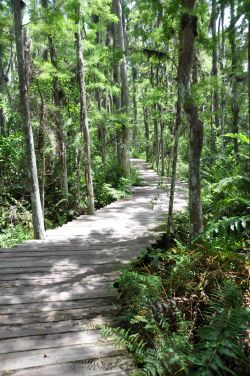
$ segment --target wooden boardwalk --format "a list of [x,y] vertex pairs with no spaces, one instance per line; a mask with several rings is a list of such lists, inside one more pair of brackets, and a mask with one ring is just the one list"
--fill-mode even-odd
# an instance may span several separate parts
[[[31,376],[89,376],[106,375],[119,376],[128,375],[131,367],[130,361],[109,342],[103,340],[97,328],[98,324],[109,323],[117,312],[112,303],[113,292],[111,286],[120,266],[127,263],[148,247],[160,236],[157,228],[166,215],[167,205],[167,194],[158,187],[160,179],[142,160],[132,160],[132,164],[137,167],[143,180],[143,185],[133,188],[132,196],[126,200],[119,201],[99,210],[95,217],[83,216],[57,229],[48,231],[46,241],[28,241],[11,249],[0,249],[0,375]],[[186,204],[186,193],[184,185],[178,184],[176,198],[176,209],[182,209]]]

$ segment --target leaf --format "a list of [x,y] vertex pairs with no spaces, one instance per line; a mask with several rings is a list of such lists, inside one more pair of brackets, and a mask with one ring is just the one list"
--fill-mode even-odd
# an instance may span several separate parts
[[249,144],[250,144],[250,137],[242,133],[227,133],[229,134],[225,134],[224,137],[235,138],[233,139],[238,139],[244,143]]

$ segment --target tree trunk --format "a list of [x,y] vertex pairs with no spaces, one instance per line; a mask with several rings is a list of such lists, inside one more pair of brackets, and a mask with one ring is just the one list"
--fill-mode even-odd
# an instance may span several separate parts
[[221,9],[221,31],[222,35],[221,42],[221,67],[222,77],[221,98],[221,126],[222,146],[222,152],[224,152],[224,146],[225,142],[224,138],[225,130],[225,109],[226,105],[225,94],[225,88],[226,82],[224,74],[225,64],[225,40],[224,19],[224,7],[222,4]]
[[194,8],[197,0],[186,0],[183,2],[184,12],[181,18],[181,30],[180,43],[178,67],[178,78],[176,120],[174,132],[173,163],[172,161],[172,174],[169,203],[169,209],[167,227],[167,242],[169,245],[173,231],[173,209],[176,178],[176,172],[178,153],[179,135],[181,123],[181,117],[182,107],[185,100],[187,103],[190,96],[190,80],[193,61],[194,49],[194,44],[197,31],[197,17],[191,14]]
[[[211,21],[212,29],[212,39],[213,43],[212,62],[212,75],[217,81],[218,75],[218,49],[216,23],[217,25],[217,7],[216,0],[212,0],[212,17]],[[215,88],[213,89],[212,96],[213,100],[212,101],[213,117],[212,128],[211,137],[212,153],[214,153],[216,148],[215,143],[216,136],[219,129],[219,97],[218,90],[215,85]]]
[[[61,170],[61,188],[63,196],[67,201],[68,191],[68,181],[67,160],[67,155],[66,140],[65,142],[66,137],[65,132],[63,128],[63,121],[61,111],[62,106],[62,102],[64,95],[63,91],[60,85],[59,79],[56,74],[53,79],[53,92],[54,102],[57,109],[55,112],[55,122],[58,135],[59,147],[60,158]],[[50,56],[51,63],[56,70],[58,69],[57,55],[53,40],[51,35],[48,35],[49,48]],[[48,9],[48,0],[41,0],[43,5],[44,9]]]
[[133,144],[135,156],[137,159],[138,155],[138,118],[137,99],[137,92],[136,88],[137,72],[136,67],[133,67],[132,73],[133,83]]
[[[114,12],[118,19],[117,30],[117,42],[119,47],[123,54],[120,64],[121,86],[121,110],[123,114],[128,115],[129,107],[129,95],[128,80],[127,65],[125,45],[125,40],[124,29],[121,0],[113,0],[113,6]],[[130,176],[129,146],[129,130],[127,124],[128,119],[124,119],[122,124],[121,133],[121,164],[120,168],[123,176],[127,178]]]
[[[190,239],[192,239],[199,235],[203,230],[203,215],[202,211],[201,190],[201,167],[200,162],[203,143],[203,125],[199,118],[198,109],[191,95],[188,95],[186,100],[184,104],[184,109],[188,118],[189,122],[189,192],[189,212],[190,234]],[[194,83],[197,83],[197,66],[198,65],[194,64],[194,79]]]
[[84,73],[84,64],[82,47],[81,30],[81,17],[80,2],[78,2],[77,17],[77,25],[78,29],[76,33],[77,64],[78,73],[80,89],[80,128],[83,136],[84,144],[84,159],[85,179],[87,190],[87,215],[95,215],[94,198],[94,194],[92,177],[91,164],[91,154],[90,141],[87,110],[86,91]]
[[250,137],[250,14],[248,17],[248,133]]
[[[239,117],[238,93],[237,74],[237,62],[236,41],[235,18],[235,4],[234,0],[231,0],[230,7],[231,16],[230,29],[230,36],[229,36],[231,48],[231,59],[232,81],[232,101],[231,105],[232,117],[232,133],[238,133],[239,131],[238,127]],[[234,151],[237,161],[239,158],[239,154],[238,139],[234,137],[233,141],[234,145]]]
[[2,136],[5,132],[5,120],[3,108],[3,95],[4,81],[4,77],[3,58],[3,49],[1,45],[0,46],[0,134],[2,134]]
[[146,153],[146,162],[149,162],[150,158],[150,153],[149,136],[149,126],[148,117],[148,113],[146,108],[143,109],[144,116],[144,120],[145,134],[145,139],[146,143],[145,147]]
[[45,239],[45,233],[42,209],[40,197],[38,178],[34,144],[30,115],[30,107],[26,71],[26,65],[24,57],[23,28],[22,30],[22,5],[20,0],[13,1],[14,20],[15,36],[18,68],[19,86],[21,106],[21,112],[23,123],[23,129],[25,137],[26,149],[28,164],[28,175],[29,179],[31,196],[34,233],[36,239]]
[[39,121],[40,125],[39,130],[39,134],[38,147],[40,158],[40,188],[41,202],[43,214],[44,214],[45,206],[45,189],[46,171],[45,150],[45,110],[44,101],[38,82],[37,87],[38,85],[38,92],[40,96],[40,112]]
[[159,139],[158,124],[157,113],[158,107],[156,104],[154,107],[154,134],[153,149],[154,159],[156,166],[157,174],[159,171]]
[[164,135],[164,131],[165,125],[163,120],[161,120],[160,125],[161,134],[160,135],[160,140],[161,158],[161,176],[164,176],[165,174],[165,150]]

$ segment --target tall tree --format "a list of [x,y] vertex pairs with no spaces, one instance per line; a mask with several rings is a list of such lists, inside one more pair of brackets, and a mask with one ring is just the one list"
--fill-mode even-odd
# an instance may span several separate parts
[[[238,122],[239,124],[239,113],[238,94],[237,71],[237,60],[236,41],[236,37],[235,16],[235,0],[230,0],[230,28],[229,37],[231,48],[231,71],[232,93],[231,107],[232,111],[232,133],[238,133],[239,129]],[[239,154],[238,139],[234,137],[233,141],[234,145],[234,152],[237,159],[239,158]]]
[[84,142],[84,167],[85,179],[87,190],[87,214],[94,215],[95,211],[94,198],[94,193],[92,177],[91,162],[91,152],[89,130],[88,119],[87,106],[86,93],[84,73],[84,65],[82,45],[82,39],[81,34],[82,30],[81,25],[81,8],[80,1],[77,1],[77,26],[76,39],[77,59],[77,63],[78,75],[80,91],[80,127]]
[[212,76],[214,77],[215,81],[212,93],[212,97],[213,99],[212,101],[213,115],[211,127],[212,132],[211,133],[211,144],[212,152],[216,151],[215,150],[215,140],[219,127],[219,95],[217,87],[218,71],[218,54],[217,31],[217,0],[212,0],[212,11],[211,18],[212,40],[213,45],[212,50]]
[[4,134],[5,126],[5,122],[3,104],[3,90],[5,77],[4,76],[3,57],[3,49],[1,43],[0,45],[0,134]]
[[[51,64],[52,64],[56,71],[56,72],[53,78],[53,92],[54,102],[56,107],[55,116],[55,122],[57,130],[59,147],[60,154],[61,174],[61,188],[63,196],[67,201],[68,189],[68,178],[67,157],[66,138],[65,131],[63,125],[62,110],[64,94],[57,72],[58,68],[58,60],[57,53],[52,34],[48,34],[48,41]],[[48,11],[48,0],[41,0],[44,8],[46,12]],[[47,13],[46,17],[47,20]]]
[[19,86],[21,108],[21,112],[23,123],[23,128],[25,139],[27,157],[28,167],[28,174],[30,187],[34,233],[36,239],[45,239],[45,233],[42,209],[38,181],[36,160],[33,136],[31,123],[30,108],[26,67],[24,51],[23,31],[22,20],[22,10],[24,2],[20,0],[13,1],[14,21],[16,48],[18,66]]
[[125,115],[122,122],[121,133],[121,171],[124,177],[130,177],[129,147],[129,137],[128,120],[127,118],[129,110],[129,93],[128,78],[127,63],[125,43],[125,38],[124,31],[125,29],[123,13],[121,0],[113,0],[113,8],[114,12],[118,19],[117,30],[118,35],[117,36],[118,47],[122,54],[122,57],[120,63],[121,89],[121,112]]
[[[172,172],[172,176],[170,192],[168,220],[167,225],[168,243],[171,237],[173,221],[173,209],[176,180],[176,172],[180,129],[182,108],[185,110],[190,122],[190,156],[189,199],[190,225],[191,237],[202,231],[203,226],[200,196],[200,173],[199,169],[201,146],[201,124],[198,118],[198,110],[193,100],[190,90],[190,82],[193,63],[195,38],[197,34],[197,18],[193,13],[196,4],[196,0],[185,0],[183,3],[183,13],[181,19],[181,30],[178,67],[177,107],[176,112],[176,120],[174,132],[174,141]],[[194,217],[197,212],[198,218]]]

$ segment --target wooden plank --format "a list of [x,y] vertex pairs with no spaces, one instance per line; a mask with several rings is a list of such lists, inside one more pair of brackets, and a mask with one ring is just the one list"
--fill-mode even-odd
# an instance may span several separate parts
[[54,268],[53,269],[43,268],[40,267],[39,270],[33,271],[32,268],[23,268],[19,270],[18,268],[8,268],[1,270],[0,277],[0,281],[21,280],[31,280],[39,278],[56,278],[58,277],[67,279],[68,278],[74,278],[77,276],[84,276],[84,277],[96,274],[100,274],[112,272],[120,269],[120,265],[116,263],[110,263],[112,264],[92,265],[82,267],[77,269],[67,268],[62,269]]
[[106,272],[109,270],[114,270],[114,267],[119,268],[119,265],[125,265],[132,259],[128,259],[124,258],[116,261],[103,259],[95,262],[91,262],[82,264],[72,265],[62,265],[64,266],[56,265],[52,265],[52,268],[48,268],[48,266],[18,267],[19,266],[7,268],[7,266],[1,270],[1,275],[0,279],[5,274],[24,274],[29,273],[33,274],[38,275],[38,273],[45,273],[48,277],[57,273],[64,272],[68,273],[69,272],[80,274],[81,273],[85,273],[96,268],[96,266],[100,266]]
[[2,314],[0,316],[0,321],[2,326],[12,325],[19,329],[23,325],[27,324],[42,323],[48,323],[57,322],[65,320],[80,320],[91,319],[101,315],[107,315],[107,313],[116,314],[117,309],[111,305],[103,305],[96,307],[89,308],[89,307],[69,309],[64,308],[64,303],[59,310],[53,310],[41,312],[29,312],[20,314],[16,313]]
[[103,281],[111,281],[115,280],[118,276],[120,272],[100,273],[95,273],[93,272],[87,275],[74,275],[76,276],[68,275],[62,275],[58,274],[54,276],[49,277],[45,277],[30,279],[18,279],[7,281],[1,281],[0,288],[0,296],[2,291],[7,291],[6,289],[12,288],[16,288],[34,286],[54,286],[66,284],[70,283],[71,284],[80,283],[85,285],[90,281],[102,280]]
[[[5,339],[19,337],[24,337],[40,335],[53,334],[84,331],[96,329],[102,325],[110,323],[115,310],[108,310],[106,306],[106,312],[101,312],[101,314],[97,314],[93,317],[86,318],[80,319],[73,319],[73,314],[71,319],[54,322],[56,321],[48,322],[32,323],[33,317],[29,315],[27,324],[11,325],[2,325],[5,324],[1,322],[0,331],[0,339]],[[21,319],[22,322],[22,316]]]
[[109,262],[131,258],[138,256],[140,253],[135,247],[130,250],[121,249],[114,251],[109,250],[105,251],[100,250],[93,253],[90,252],[80,253],[76,255],[72,255],[68,254],[67,256],[55,255],[51,255],[49,258],[44,256],[36,257],[25,257],[7,258],[1,259],[0,265],[0,269],[8,268],[13,267],[46,266],[50,266],[60,262],[61,267],[63,265],[68,265],[71,263],[79,263],[79,265],[85,265],[98,263],[102,263],[107,260]]
[[52,365],[69,362],[83,361],[91,359],[97,359],[103,357],[107,357],[118,356],[119,352],[109,343],[100,343],[98,342],[93,345],[89,344],[87,346],[82,344],[81,345],[58,347],[60,348],[51,348],[36,350],[31,350],[27,352],[15,352],[3,354],[0,354],[0,371],[6,371],[25,369],[33,367]]
[[112,280],[102,279],[100,275],[96,278],[88,278],[91,280],[86,283],[78,282],[74,282],[71,280],[66,281],[63,283],[59,283],[54,285],[46,286],[41,286],[37,285],[37,287],[32,286],[30,287],[25,287],[21,286],[17,287],[12,287],[0,289],[0,303],[1,301],[1,296],[8,295],[18,296],[21,295],[28,295],[26,296],[35,295],[46,296],[49,294],[58,294],[62,292],[70,291],[69,295],[70,294],[75,293],[84,295],[92,290],[96,291],[97,290],[110,290],[112,287]]
[[7,339],[2,339],[0,342],[0,354],[19,352],[41,349],[55,348],[68,346],[81,345],[106,342],[102,337],[99,331],[95,330],[81,330],[83,331],[74,332],[74,335],[70,332],[66,332],[57,334],[35,335],[24,337],[19,337]]
[[43,257],[48,256],[55,257],[53,256],[68,257],[73,257],[89,255],[106,254],[106,253],[115,254],[128,251],[135,250],[138,252],[138,248],[140,250],[146,249],[146,247],[150,247],[150,244],[137,244],[135,241],[134,244],[129,246],[123,247],[102,247],[95,249],[67,249],[65,246],[65,249],[60,248],[56,249],[46,249],[42,250],[38,249],[35,251],[26,251],[12,252],[8,251],[0,253],[0,259],[2,260],[17,259],[29,257],[35,258],[36,257],[40,257],[45,258]]
[[111,297],[114,293],[109,288],[105,289],[99,288],[98,289],[88,290],[82,290],[82,292],[75,292],[67,291],[55,292],[51,293],[49,290],[42,291],[38,293],[30,295],[4,295],[0,296],[0,304],[21,304],[26,303],[47,302],[71,300],[95,298]]
[[86,309],[91,311],[93,307],[99,307],[103,306],[107,303],[111,308],[112,304],[112,297],[106,297],[104,298],[89,298],[80,300],[64,301],[58,301],[35,303],[22,304],[10,305],[1,305],[0,307],[1,315],[9,314],[14,313],[20,314],[29,313],[33,314],[34,313],[41,313],[49,311],[69,310],[77,308],[82,309]]
[[133,365],[132,360],[126,356],[118,355],[111,357],[102,357],[95,359],[83,359],[72,362],[65,363],[34,368],[11,371],[5,376],[12,376],[63,376],[61,375],[70,376],[128,376],[129,372],[133,370]]

